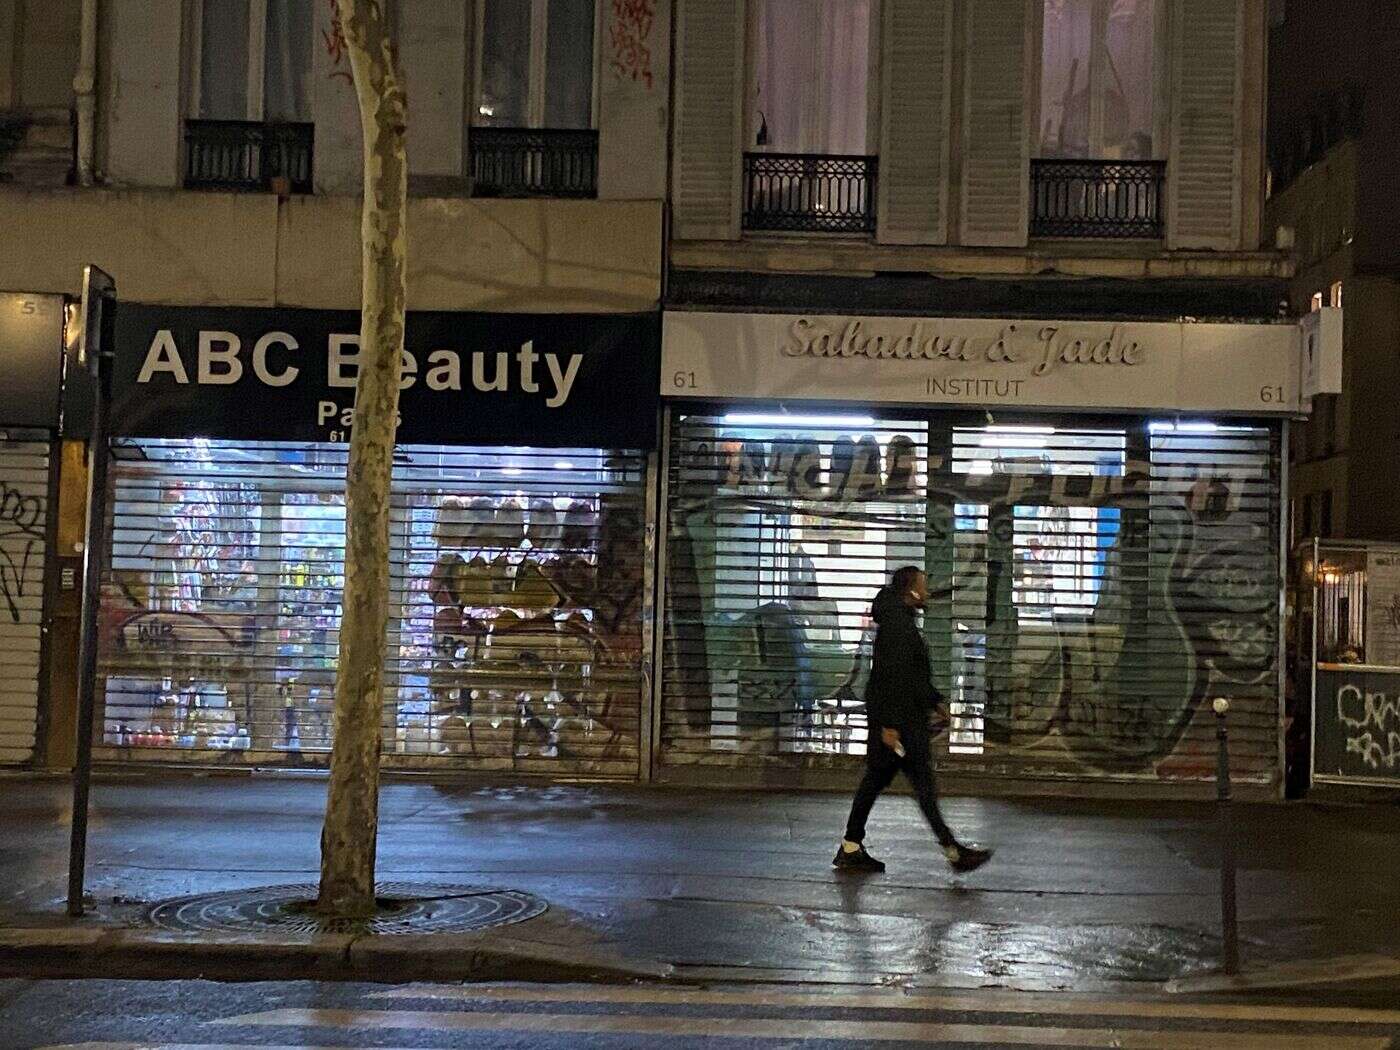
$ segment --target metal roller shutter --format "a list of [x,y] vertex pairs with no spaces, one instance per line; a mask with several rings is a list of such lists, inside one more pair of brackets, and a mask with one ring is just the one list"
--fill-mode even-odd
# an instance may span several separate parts
[[0,439],[0,765],[25,763],[32,759],[36,744],[49,486],[49,442]]
[[745,413],[675,416],[670,443],[662,731],[664,763],[766,764],[808,756],[863,753],[865,734],[858,655],[870,601],[883,580],[899,565],[922,562],[926,528],[927,421],[915,418],[851,420],[795,417],[790,421]]
[[1231,698],[1234,770],[1243,780],[1266,782],[1277,773],[1280,450],[1274,427],[1059,418],[1022,426],[994,426],[953,416],[802,419],[732,414],[674,416],[671,436],[662,732],[664,763],[823,765],[820,755],[863,754],[866,729],[862,701],[870,636],[866,613],[877,588],[899,564],[924,565],[933,595],[923,621],[940,686],[951,701],[954,724],[940,744],[953,767],[996,775],[1174,779],[1206,778],[1213,773],[1213,697]]
[[[635,777],[639,758],[644,459],[642,453],[579,449],[496,449],[402,446],[396,455],[391,514],[391,618],[383,726],[385,766]],[[344,541],[345,446],[141,441],[116,449],[112,560],[104,591],[103,673],[106,705],[99,723],[104,757],[321,765],[329,752]]]

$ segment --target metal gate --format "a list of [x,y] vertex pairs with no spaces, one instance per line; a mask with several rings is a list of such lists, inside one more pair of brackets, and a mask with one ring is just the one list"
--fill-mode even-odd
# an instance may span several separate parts
[[[401,446],[396,454],[391,507],[391,612],[383,716],[384,764],[402,768],[495,770],[530,774],[634,777],[638,774],[642,660],[644,455],[593,449],[513,449]],[[103,759],[306,765],[324,764],[329,753],[343,575],[345,446],[141,439],[114,448],[113,547],[103,598],[101,673],[106,698],[96,730]]]
[[870,601],[895,568],[910,563],[927,569],[932,597],[923,622],[941,689],[951,702],[952,726],[939,742],[945,766],[982,775],[1085,779],[1200,780],[1213,776],[1213,698],[1231,698],[1234,772],[1243,781],[1270,784],[1279,773],[1280,459],[1276,426],[1056,416],[992,425],[983,414],[790,416],[720,410],[674,411],[669,436],[660,766],[811,769],[846,765],[865,750],[864,688],[871,644]]
[[0,438],[0,764],[10,765],[31,761],[36,746],[49,491],[49,443],[45,440],[16,440]]

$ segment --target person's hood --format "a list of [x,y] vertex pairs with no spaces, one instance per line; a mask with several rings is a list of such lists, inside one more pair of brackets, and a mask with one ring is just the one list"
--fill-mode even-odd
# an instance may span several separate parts
[[873,602],[871,612],[872,618],[878,625],[898,616],[909,616],[910,612],[901,595],[890,586],[886,586],[878,592]]

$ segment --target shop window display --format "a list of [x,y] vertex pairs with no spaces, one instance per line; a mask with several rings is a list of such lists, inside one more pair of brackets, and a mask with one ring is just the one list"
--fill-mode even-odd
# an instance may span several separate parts
[[866,616],[873,596],[900,564],[922,565],[932,594],[922,620],[938,684],[951,703],[952,725],[939,747],[968,769],[1078,775],[1086,769],[1130,775],[1198,777],[1209,772],[1209,700],[1224,694],[1240,705],[1242,731],[1266,737],[1277,683],[1277,624],[1278,434],[1266,427],[1202,422],[1062,416],[1020,424],[990,422],[980,413],[876,417],[715,412],[673,415],[669,458],[662,742],[666,765],[813,765],[865,751],[864,691],[871,635]]
[[[1039,487],[1043,499],[1036,501],[1035,487],[1027,486],[1027,503],[955,503],[954,576],[964,584],[953,608],[954,620],[950,748],[956,752],[979,754],[984,744],[988,673],[988,643],[1007,645],[1012,637],[1029,639],[1091,618],[1101,593],[1110,552],[1118,537],[1123,512],[1115,506],[1075,505],[1056,498],[1053,487]],[[952,438],[952,472],[972,479],[1001,475],[1015,478],[1052,477],[1123,477],[1126,465],[1127,432],[1034,426],[994,426],[955,428]],[[1009,597],[1014,623],[999,615],[999,604]]]
[[[383,727],[387,763],[451,762],[487,768],[559,767],[635,773],[640,696],[641,456],[584,449],[454,449],[405,446],[397,454],[391,509],[391,618]],[[103,608],[104,744],[120,749],[165,747],[192,757],[218,750],[301,759],[328,751],[343,580],[345,448],[340,446],[132,441],[116,452],[113,560]]]
[[898,565],[923,561],[925,523],[926,423],[838,416],[796,417],[737,413],[682,422],[682,442],[673,460],[667,584],[675,673],[695,690],[668,714],[668,732],[680,749],[737,751],[758,754],[839,753],[864,746],[866,727],[861,698],[871,636],[868,614],[871,596]]

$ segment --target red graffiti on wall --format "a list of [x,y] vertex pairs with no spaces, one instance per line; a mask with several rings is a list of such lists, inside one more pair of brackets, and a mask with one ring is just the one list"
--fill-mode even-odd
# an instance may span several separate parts
[[622,79],[630,79],[644,83],[649,90],[652,86],[651,53],[649,42],[656,15],[656,0],[612,0],[612,16],[610,34],[612,54],[610,65],[615,75]]
[[331,10],[330,27],[321,31],[325,48],[335,68],[329,75],[330,79],[342,79],[353,85],[353,77],[350,71],[343,68],[348,52],[348,48],[338,6],[337,0],[327,0]]

